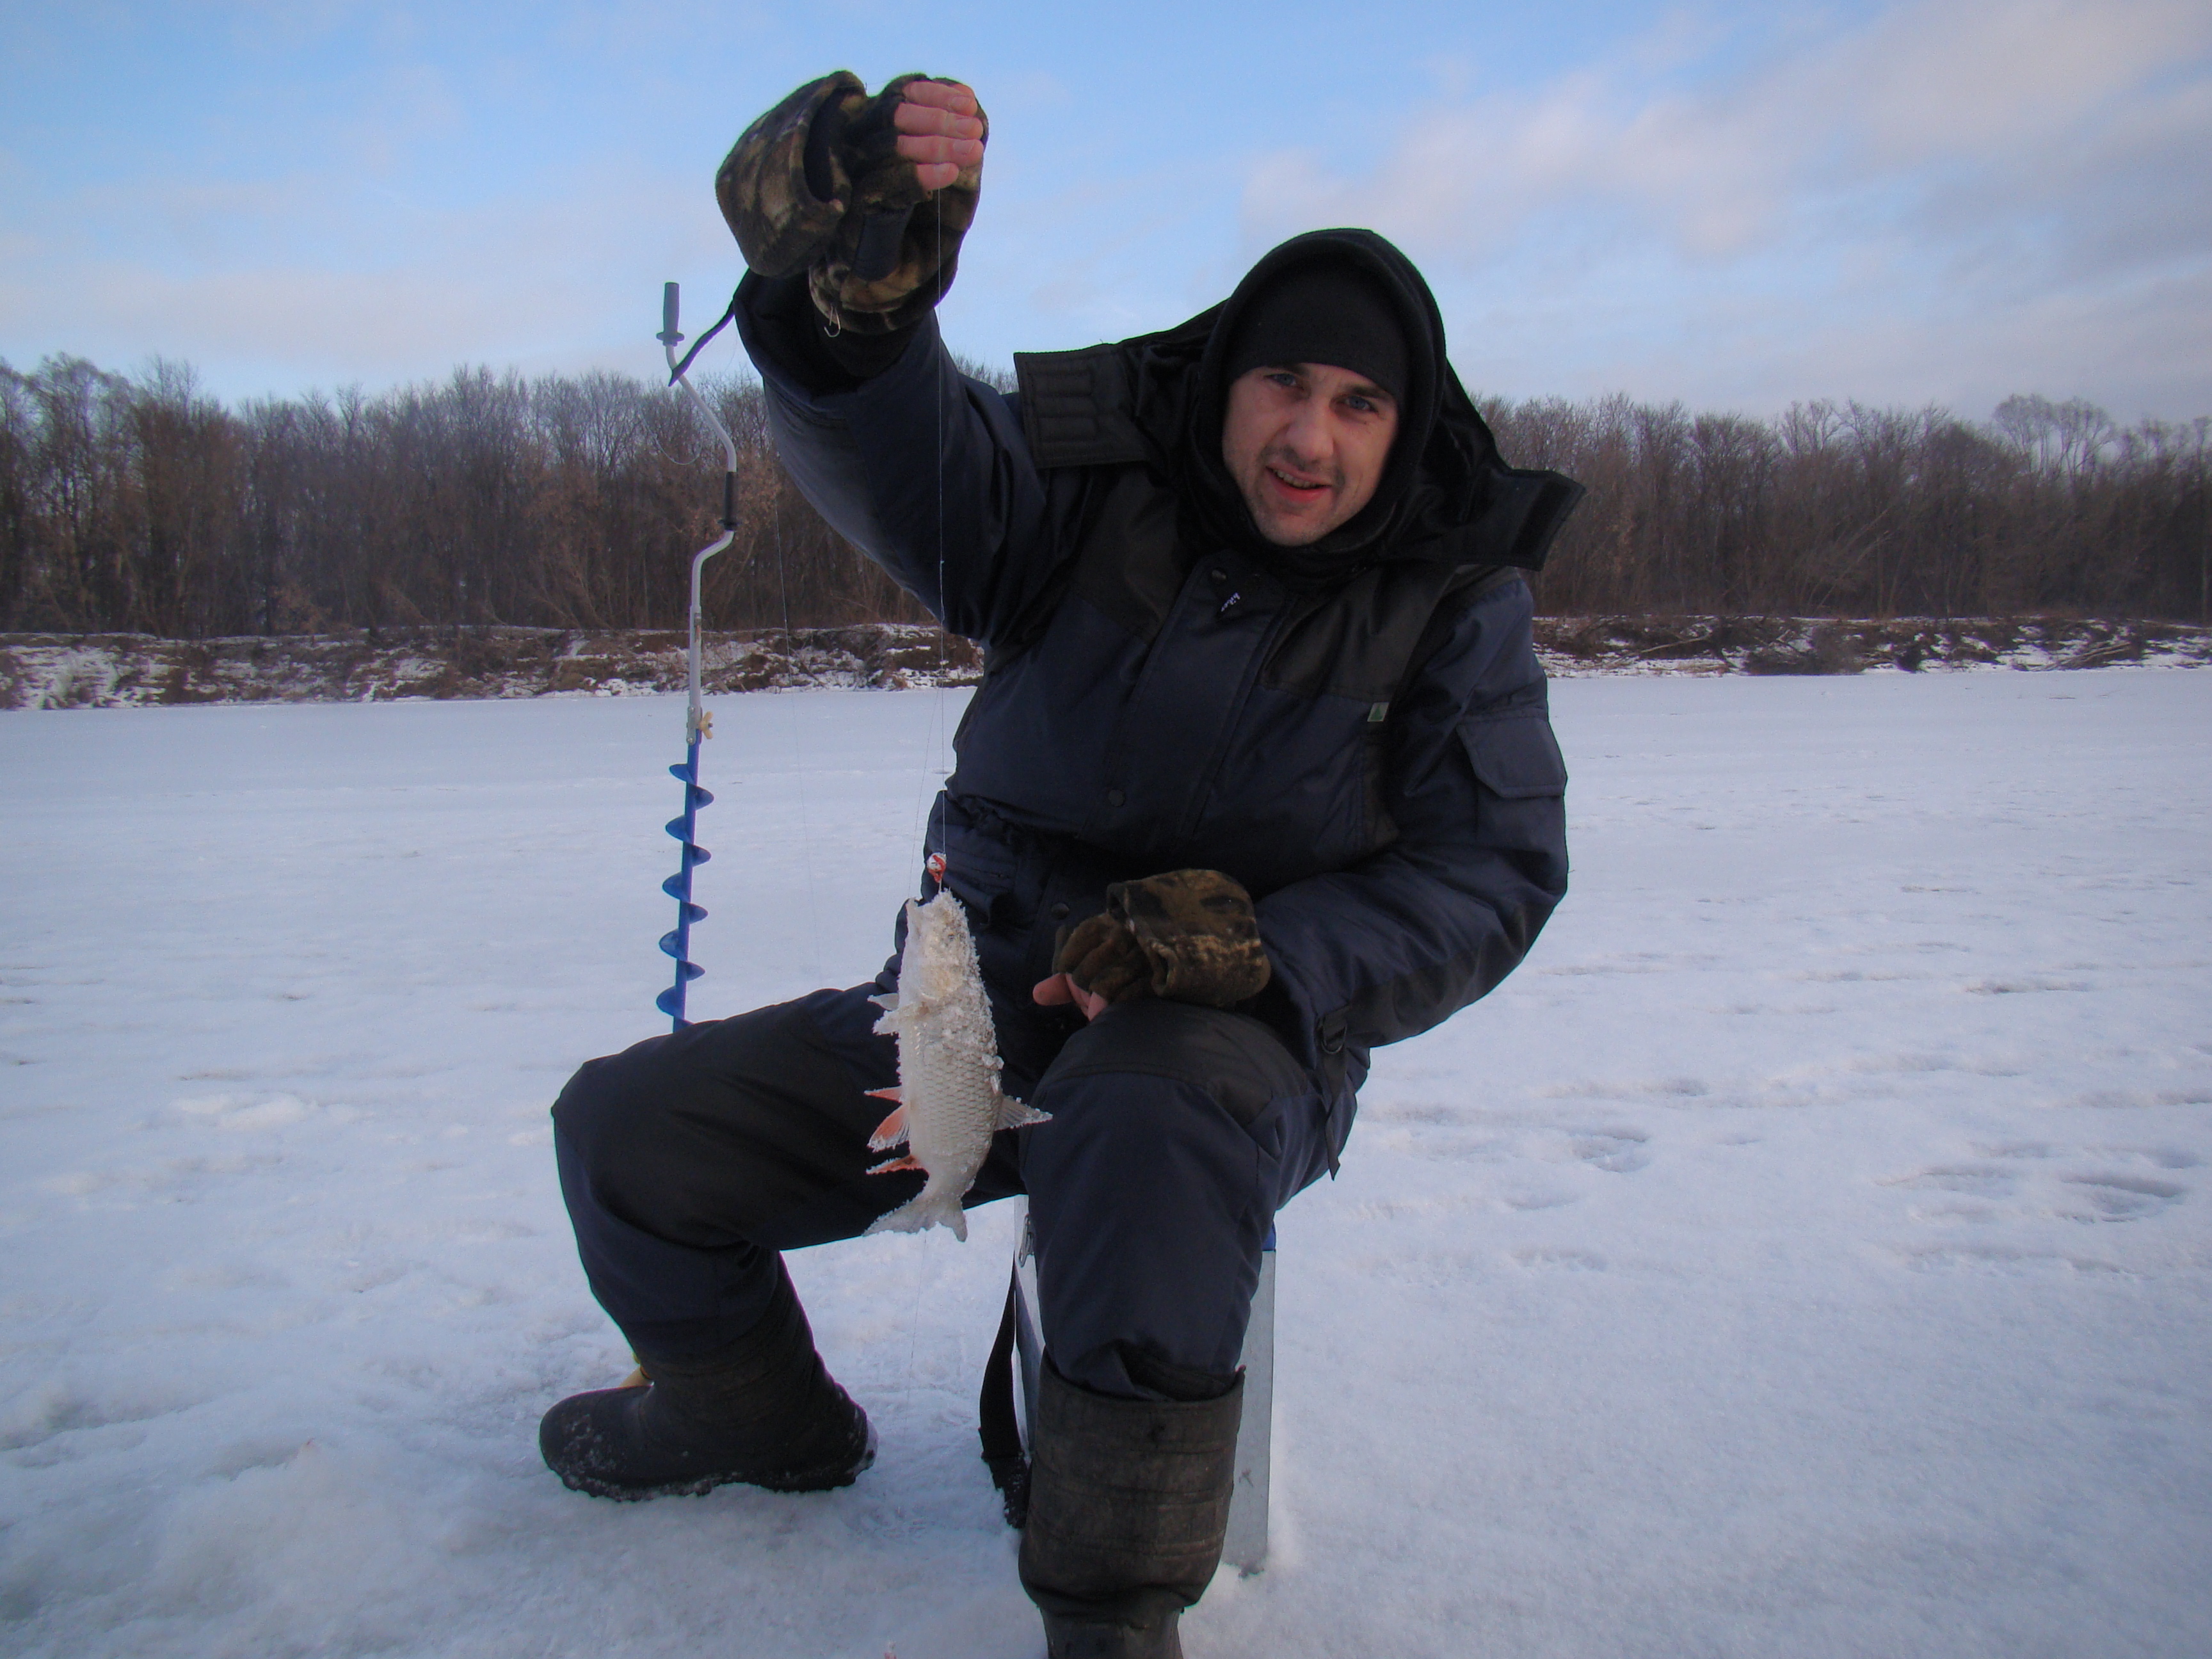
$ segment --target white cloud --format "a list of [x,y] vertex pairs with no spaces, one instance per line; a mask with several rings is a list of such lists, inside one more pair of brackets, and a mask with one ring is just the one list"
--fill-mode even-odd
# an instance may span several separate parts
[[[372,214],[361,191],[333,191],[328,176],[304,174],[271,181],[175,186],[165,181],[90,190],[67,222],[170,227],[143,248],[103,233],[52,234],[9,259],[9,280],[0,285],[0,332],[11,338],[53,339],[108,368],[133,368],[150,339],[166,354],[209,366],[210,386],[227,396],[257,394],[274,385],[441,378],[458,362],[485,361],[535,369],[613,362],[650,374],[661,279],[688,275],[713,287],[736,278],[738,262],[709,201],[663,177],[608,166],[514,203],[434,208],[385,202]],[[634,341],[618,331],[625,317],[635,320]],[[709,301],[696,292],[687,313]]]
[[1512,348],[1462,370],[1511,367],[1522,391],[1608,389],[1765,405],[1818,394],[1948,399],[1977,412],[2009,389],[2088,393],[2123,410],[2185,416],[2212,409],[2212,360],[2203,351],[2204,306],[2212,277],[2212,8],[2166,0],[1908,0],[1850,27],[1798,27],[1751,53],[1749,67],[1698,71],[1717,43],[1676,31],[1533,90],[1498,91],[1418,113],[1370,175],[1344,175],[1316,151],[1263,157],[1247,177],[1243,208],[1248,247],[1314,224],[1367,222],[1399,240],[1431,273],[1455,334]]

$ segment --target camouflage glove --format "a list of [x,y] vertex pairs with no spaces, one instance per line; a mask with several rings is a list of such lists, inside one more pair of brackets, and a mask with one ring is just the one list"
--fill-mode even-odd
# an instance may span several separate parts
[[1148,993],[1165,999],[1224,1008],[1245,1000],[1263,988],[1272,975],[1250,898],[1239,882],[1220,872],[1188,869],[1109,886],[1107,914],[1087,919],[1070,937],[1055,958],[1054,971],[1067,972],[1078,985],[1113,1002]]
[[[963,170],[954,182],[932,193],[921,188],[914,164],[898,156],[894,118],[904,87],[921,76],[898,76],[872,99],[857,76],[842,70],[798,88],[743,133],[717,172],[716,198],[750,270],[772,279],[807,272],[813,304],[833,331],[884,334],[917,323],[951,286],[961,240],[972,222],[980,193],[980,165]],[[988,116],[977,109],[988,143]]]
[[1054,972],[1067,974],[1078,987],[1113,1004],[1146,994],[1150,991],[1151,962],[1126,924],[1114,916],[1100,913],[1086,918],[1062,941],[1054,960]]

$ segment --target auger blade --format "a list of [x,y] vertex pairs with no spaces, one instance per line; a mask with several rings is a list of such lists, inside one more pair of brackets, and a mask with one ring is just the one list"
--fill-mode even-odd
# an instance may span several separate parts
[[702,977],[704,972],[702,968],[682,957],[683,945],[675,931],[672,930],[659,940],[659,948],[664,953],[677,959],[678,969],[686,981]]

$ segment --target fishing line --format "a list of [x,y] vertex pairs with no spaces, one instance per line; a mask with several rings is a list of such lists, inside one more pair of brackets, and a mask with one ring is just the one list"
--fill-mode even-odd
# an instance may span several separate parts
[[[814,857],[816,848],[811,832],[806,757],[801,710],[795,701],[783,701],[782,718],[799,824],[798,840],[807,911],[805,969],[812,984],[824,983],[820,951],[823,934],[819,908],[819,884]],[[781,649],[787,668],[795,676],[799,668],[793,628],[781,489],[769,497],[768,518],[775,560],[781,630]],[[738,299],[733,294],[728,310],[683,360],[685,366],[712,337],[735,318]],[[724,344],[725,364],[734,374],[741,346],[733,332]],[[775,687],[772,671],[765,690],[795,690],[799,687]],[[768,395],[763,382],[761,396]]]
[[[823,983],[820,954],[823,933],[818,907],[818,890],[806,783],[806,763],[797,702],[785,700],[785,726],[800,824],[799,844],[807,905],[809,977],[817,984]],[[776,557],[782,628],[782,650],[786,662],[796,670],[782,515],[779,504],[770,517]]]
[[[917,794],[911,834],[933,875],[942,881],[945,866],[944,849],[940,849],[933,860],[927,844],[927,808],[951,769],[946,763],[946,721],[949,628],[945,526],[945,391],[942,372],[936,377],[934,403],[936,450],[935,504],[937,606],[937,672],[932,702],[923,776]],[[942,195],[933,194],[935,266],[933,280],[941,283],[943,268]]]

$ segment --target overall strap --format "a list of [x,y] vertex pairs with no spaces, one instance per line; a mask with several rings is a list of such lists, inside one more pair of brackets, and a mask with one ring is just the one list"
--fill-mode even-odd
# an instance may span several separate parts
[[1000,1493],[1007,1524],[1018,1530],[1026,1526],[1030,1471],[1023,1443],[1014,1393],[1013,1362],[1018,1297],[1018,1278],[1012,1277],[1000,1325],[986,1365],[979,1406],[979,1431],[982,1452],[994,1486]]

